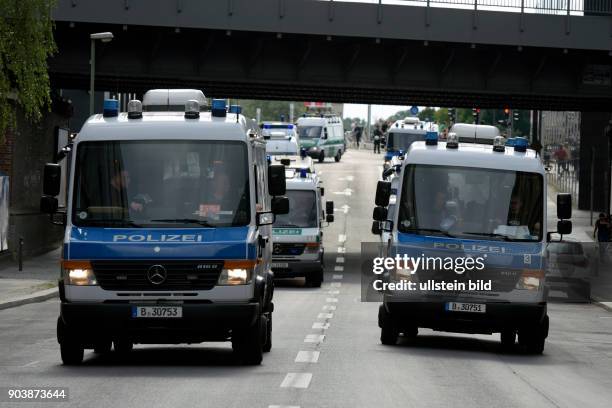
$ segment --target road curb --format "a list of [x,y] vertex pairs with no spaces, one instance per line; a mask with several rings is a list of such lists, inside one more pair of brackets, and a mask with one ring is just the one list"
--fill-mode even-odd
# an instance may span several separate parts
[[594,304],[604,309],[609,312],[612,312],[612,302],[604,301],[600,298],[596,296],[591,296],[592,302]]
[[58,290],[57,286],[52,288],[36,292],[29,295],[24,296],[15,298],[5,301],[0,302],[0,310],[11,308],[27,304],[40,302],[54,298],[58,296]]

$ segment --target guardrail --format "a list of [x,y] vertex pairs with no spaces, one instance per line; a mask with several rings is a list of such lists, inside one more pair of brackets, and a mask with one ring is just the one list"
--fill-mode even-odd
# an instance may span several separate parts
[[377,3],[380,5],[400,5],[443,8],[454,8],[476,10],[487,10],[537,14],[568,15],[582,16],[583,15],[600,15],[607,16],[612,15],[612,1],[608,0],[368,0],[335,0],[344,2]]

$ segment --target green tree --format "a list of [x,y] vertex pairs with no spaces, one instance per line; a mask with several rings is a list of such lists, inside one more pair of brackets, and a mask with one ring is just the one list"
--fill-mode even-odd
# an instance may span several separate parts
[[282,116],[285,121],[289,121],[290,115],[290,103],[294,103],[294,121],[306,111],[306,109],[303,102],[278,101],[260,100],[237,100],[230,103],[236,103],[242,106],[244,116],[251,118],[256,118],[257,107],[261,109],[261,121],[280,121]]
[[428,121],[426,120],[432,121],[435,119],[435,115],[436,111],[434,108],[428,107],[420,111],[417,115],[421,121]]
[[47,58],[57,50],[53,36],[53,23],[51,19],[51,11],[55,4],[55,0],[0,0],[0,140],[4,137],[7,128],[14,123],[16,107],[22,108],[28,120],[37,121],[41,118],[44,110],[49,108],[51,100],[49,79],[47,67]]

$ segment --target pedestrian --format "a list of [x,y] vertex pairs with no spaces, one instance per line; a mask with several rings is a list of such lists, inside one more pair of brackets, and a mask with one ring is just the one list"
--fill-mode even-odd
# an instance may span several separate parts
[[362,127],[360,126],[356,126],[354,129],[354,135],[357,147],[358,150],[360,146],[360,142],[362,134]]
[[610,239],[611,226],[609,217],[604,213],[600,213],[598,219],[595,224],[593,235],[594,239],[596,237],[599,244],[600,260],[603,262],[605,262],[607,258],[606,254],[608,243]]
[[382,133],[378,125],[376,125],[374,130],[373,133],[374,151],[375,155],[376,153],[380,153],[380,147],[382,135]]

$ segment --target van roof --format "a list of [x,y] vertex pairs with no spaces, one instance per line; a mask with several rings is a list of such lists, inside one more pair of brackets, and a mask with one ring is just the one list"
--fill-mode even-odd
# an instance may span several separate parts
[[458,148],[447,148],[445,142],[440,142],[436,145],[427,145],[421,141],[413,143],[409,149],[404,161],[404,165],[409,164],[424,164],[494,169],[518,171],[545,174],[540,158],[536,156],[535,151],[529,149],[525,152],[516,152],[513,147],[505,147],[505,152],[494,152],[491,145],[464,143],[460,142]]
[[143,112],[143,119],[128,119],[127,113],[121,113],[116,117],[105,117],[101,114],[94,115],[87,120],[77,137],[77,141],[118,140],[158,140],[177,139],[200,140],[238,140],[245,141],[249,138],[247,131],[259,135],[256,129],[248,129],[245,116],[228,113],[225,117],[212,117],[211,112],[201,112],[199,119],[187,119],[183,112]]
[[299,177],[299,172],[296,172],[296,175],[293,177],[286,177],[286,188],[289,190],[316,190],[319,185],[319,177],[315,174],[311,174],[304,178]]
[[197,100],[201,108],[207,105],[207,101],[205,95],[201,90],[193,89],[154,89],[146,92],[143,97],[142,105],[144,111],[184,111],[185,103],[189,100]]

